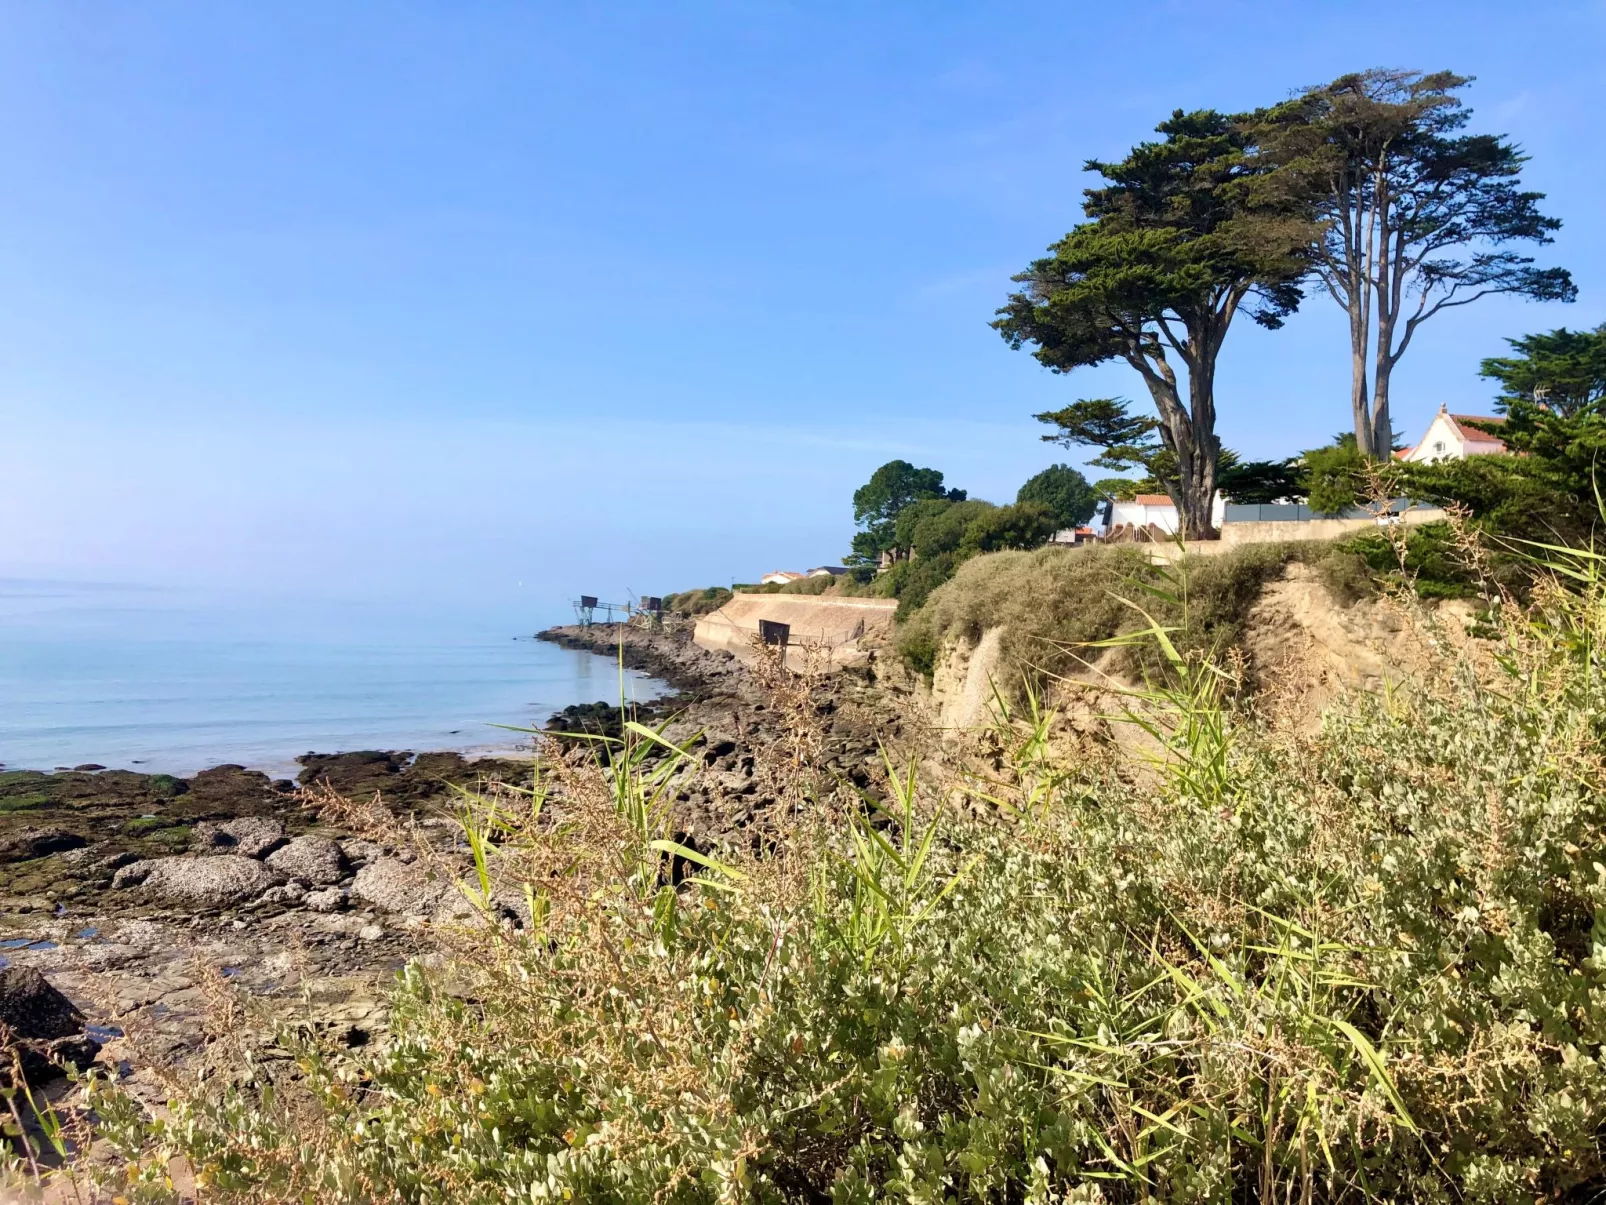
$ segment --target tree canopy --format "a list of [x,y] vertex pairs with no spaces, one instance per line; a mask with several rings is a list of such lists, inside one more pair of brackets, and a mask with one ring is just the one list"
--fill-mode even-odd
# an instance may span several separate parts
[[1306,497],[1308,485],[1297,457],[1282,460],[1248,461],[1224,465],[1219,475],[1219,485],[1224,498],[1229,502],[1243,504],[1270,504],[1294,501]]
[[1513,404],[1523,401],[1538,403],[1558,415],[1569,417],[1600,409],[1606,404],[1606,323],[1590,331],[1573,332],[1564,328],[1507,341],[1516,355],[1483,359],[1479,375],[1498,382],[1503,391],[1496,405],[1503,414],[1509,411]]
[[1022,485],[1017,494],[1016,503],[1035,503],[1046,507],[1057,530],[1078,527],[1091,518],[1097,505],[1098,495],[1082,473],[1064,464],[1054,464],[1035,475]]
[[1069,447],[1094,447],[1102,450],[1089,464],[1119,472],[1138,467],[1159,484],[1157,488],[1171,494],[1178,488],[1176,457],[1156,434],[1161,424],[1154,418],[1131,415],[1128,400],[1120,398],[1081,399],[1061,409],[1035,414],[1036,420],[1056,427],[1054,433],[1042,436],[1042,440]]
[[856,490],[853,496],[853,513],[855,522],[861,529],[853,539],[849,562],[859,564],[874,563],[882,553],[897,546],[895,529],[898,516],[910,503],[929,498],[944,498],[954,502],[966,498],[965,490],[944,489],[944,473],[932,468],[918,468],[906,461],[897,459],[880,466],[865,485]]
[[1512,244],[1547,244],[1561,222],[1540,212],[1541,193],[1522,189],[1519,176],[1527,157],[1500,135],[1462,133],[1472,114],[1457,95],[1472,80],[1450,73],[1375,69],[1346,75],[1245,120],[1268,163],[1279,165],[1255,181],[1256,190],[1307,206],[1320,227],[1312,249],[1315,275],[1348,317],[1352,365],[1351,404],[1359,454],[1372,458],[1386,458],[1391,441],[1390,392],[1392,373],[1421,325],[1440,312],[1497,292],[1544,300],[1571,300],[1577,292],[1566,269],[1536,266]]
[[1023,288],[1009,297],[992,323],[1013,349],[1032,344],[1035,359],[1058,374],[1120,358],[1138,372],[1156,405],[1158,442],[1176,461],[1168,486],[1190,539],[1212,536],[1211,515],[1218,454],[1214,381],[1218,353],[1233,318],[1243,308],[1265,326],[1276,327],[1301,301],[1299,281],[1306,272],[1311,231],[1284,197],[1248,187],[1267,168],[1242,126],[1216,111],[1177,112],[1156,128],[1161,140],[1143,143],[1119,163],[1088,162],[1106,183],[1085,193],[1084,212],[1087,218],[1014,279]]

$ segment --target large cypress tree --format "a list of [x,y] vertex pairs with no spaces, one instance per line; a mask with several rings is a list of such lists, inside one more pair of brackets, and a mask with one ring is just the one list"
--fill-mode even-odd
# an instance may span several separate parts
[[1031,344],[1035,359],[1057,374],[1119,358],[1139,372],[1158,413],[1157,434],[1175,461],[1176,473],[1165,482],[1189,539],[1214,538],[1211,514],[1220,445],[1216,432],[1215,370],[1223,341],[1234,318],[1245,308],[1264,326],[1276,327],[1302,300],[1298,282],[1307,271],[1312,228],[1286,196],[1252,187],[1266,168],[1245,126],[1215,111],[1178,112],[1157,128],[1161,140],[1143,143],[1118,163],[1088,162],[1106,183],[1085,193],[1084,221],[1013,279],[1024,287],[1010,296],[993,323],[1013,349]]
[[1366,457],[1387,458],[1391,446],[1390,393],[1392,373],[1421,325],[1442,311],[1499,292],[1541,300],[1571,300],[1576,291],[1566,269],[1535,267],[1532,258],[1511,250],[1512,244],[1547,244],[1561,222],[1540,213],[1541,193],[1523,190],[1518,176],[1527,157],[1503,136],[1462,133],[1471,115],[1457,95],[1471,79],[1451,74],[1376,69],[1349,74],[1256,116],[1256,135],[1266,157],[1281,166],[1262,182],[1293,203],[1307,203],[1321,224],[1313,266],[1326,291],[1347,313],[1352,355],[1351,401],[1358,448]]

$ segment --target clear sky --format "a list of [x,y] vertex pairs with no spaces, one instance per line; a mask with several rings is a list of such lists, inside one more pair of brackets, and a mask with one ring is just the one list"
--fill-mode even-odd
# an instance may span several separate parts
[[[1011,275],[1077,221],[1085,158],[1118,156],[1175,107],[1246,108],[1366,66],[1445,68],[1476,76],[1474,129],[1508,132],[1534,157],[1525,176],[1566,224],[1543,258],[1572,268],[1582,296],[1572,307],[1487,300],[1425,326],[1395,378],[1396,423],[1413,438],[1437,406],[1486,411],[1490,392],[1475,368],[1508,334],[1606,321],[1606,164],[1597,112],[1606,48],[1606,3],[1150,3],[1129,5],[893,3],[25,3],[1,4],[0,81],[0,574],[396,601],[448,615],[470,608],[533,623],[558,617],[574,593],[659,592],[839,560],[851,535],[850,493],[894,455],[940,468],[973,495],[1006,502],[1025,477],[1066,454],[1038,441],[1032,413],[1082,396],[1143,391],[1121,365],[1055,379],[987,328]],[[1281,333],[1241,325],[1230,335],[1217,391],[1224,439],[1249,457],[1286,455],[1347,427],[1347,339],[1333,303],[1315,296]]]

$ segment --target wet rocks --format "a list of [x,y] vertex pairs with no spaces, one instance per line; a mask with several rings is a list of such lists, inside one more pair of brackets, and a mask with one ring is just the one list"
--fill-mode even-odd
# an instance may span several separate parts
[[266,856],[267,865],[290,879],[312,886],[327,886],[338,882],[346,876],[346,862],[341,846],[336,842],[325,837],[307,834],[292,839]]
[[58,855],[59,863],[77,877],[93,879],[103,879],[111,877],[116,870],[141,860],[138,854],[126,850],[107,853],[104,845],[87,845],[70,849]]
[[419,811],[452,796],[452,784],[473,787],[490,781],[523,782],[528,778],[529,763],[500,759],[470,760],[455,752],[437,752],[413,754],[406,751],[361,751],[329,755],[309,753],[297,759],[303,768],[297,778],[304,788],[327,788],[348,799],[368,799],[378,793],[393,812]]
[[265,774],[234,764],[224,764],[198,772],[187,783],[191,806],[208,808],[212,814],[240,815],[270,811],[284,805],[283,788],[271,781]]
[[66,1036],[82,1029],[85,1018],[67,997],[55,989],[38,970],[20,967],[9,967],[0,971],[0,1019],[19,1037],[35,1039],[52,1039]]
[[385,856],[386,848],[373,840],[359,838],[341,840],[339,844],[344,858],[352,867],[360,868]]
[[283,876],[261,862],[235,854],[219,854],[208,856],[188,856],[153,859],[122,867],[111,882],[114,889],[141,888],[147,894],[157,896],[171,903],[203,909],[220,909],[246,902],[283,883]]
[[253,858],[262,858],[286,842],[283,823],[273,817],[255,816],[243,816],[221,822],[203,821],[195,825],[192,834],[192,849],[199,853],[215,852]]
[[307,889],[300,882],[292,881],[281,886],[270,888],[259,898],[258,903],[264,905],[275,905],[294,906],[301,903],[308,894]]

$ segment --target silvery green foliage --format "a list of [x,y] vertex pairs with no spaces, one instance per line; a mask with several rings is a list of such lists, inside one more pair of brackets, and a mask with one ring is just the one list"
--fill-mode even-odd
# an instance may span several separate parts
[[188,1100],[142,1141],[186,1152],[220,1199],[650,1202],[1411,1200],[1528,1202],[1596,1189],[1606,1180],[1597,1135],[1606,1123],[1606,863],[1599,745],[1606,708],[1596,643],[1539,632],[1503,672],[1357,702],[1313,740],[1240,731],[1209,748],[1213,772],[1180,766],[1137,789],[1065,769],[1049,805],[984,819],[913,802],[919,785],[894,773],[890,823],[859,823],[813,866],[812,891],[766,894],[760,862],[742,884],[692,885],[649,906],[628,883],[506,948],[473,1003],[452,996],[415,964],[397,988],[392,1042],[366,1057],[303,1052],[321,1128],[239,1092]]

